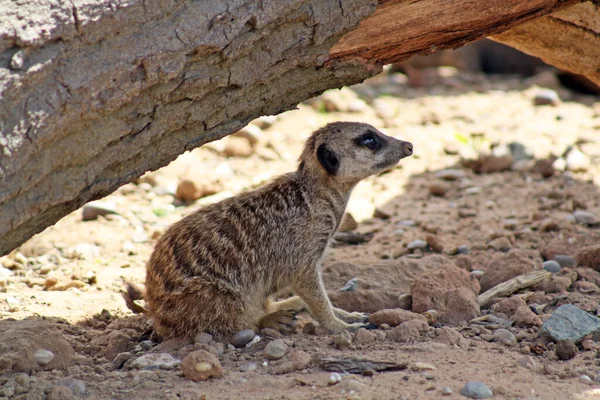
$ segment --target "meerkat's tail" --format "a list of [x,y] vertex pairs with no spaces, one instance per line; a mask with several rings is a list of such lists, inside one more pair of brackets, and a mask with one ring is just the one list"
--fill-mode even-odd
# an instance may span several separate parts
[[145,313],[148,311],[144,304],[144,287],[141,285],[126,281],[124,281],[125,292],[121,293],[124,299],[127,307],[135,314]]

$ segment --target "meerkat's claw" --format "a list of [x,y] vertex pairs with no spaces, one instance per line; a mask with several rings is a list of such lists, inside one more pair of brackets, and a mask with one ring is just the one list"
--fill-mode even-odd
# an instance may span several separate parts
[[349,324],[346,328],[347,331],[351,332],[355,332],[359,329],[362,328],[366,328],[366,327],[371,324],[357,323],[351,323],[353,324]]
[[348,314],[348,317],[344,319],[346,322],[351,323],[356,323],[358,322],[363,323],[368,322],[369,318],[369,314],[358,312],[353,312]]
[[269,328],[274,329],[282,333],[287,334],[294,333],[296,329],[297,317],[298,313],[294,310],[280,310],[263,316],[259,323],[259,329]]
[[380,327],[378,325],[371,323],[367,323],[369,324],[365,324],[363,327],[368,330],[376,330]]

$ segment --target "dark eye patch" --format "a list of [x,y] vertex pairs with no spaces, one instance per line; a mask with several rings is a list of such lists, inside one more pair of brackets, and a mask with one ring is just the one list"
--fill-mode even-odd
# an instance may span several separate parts
[[382,146],[382,141],[380,137],[376,133],[372,131],[367,131],[366,133],[356,138],[355,142],[358,146],[367,148],[374,151],[379,150]]

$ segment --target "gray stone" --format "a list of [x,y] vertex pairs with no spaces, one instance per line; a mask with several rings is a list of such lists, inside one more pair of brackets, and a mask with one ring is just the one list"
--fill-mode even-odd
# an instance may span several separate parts
[[442,387],[441,392],[442,395],[447,396],[451,395],[453,393],[452,389],[446,386],[444,387]]
[[238,332],[232,337],[231,342],[232,345],[238,348],[244,347],[245,345],[249,343],[253,340],[255,336],[255,332],[253,330],[249,329],[245,329]]
[[100,216],[111,214],[117,214],[116,205],[114,202],[92,201],[84,206],[82,210],[82,220],[85,221],[95,220]]
[[358,283],[358,279],[356,277],[351,279],[345,284],[345,286],[338,290],[343,291],[356,291]]
[[492,398],[493,394],[492,390],[488,386],[481,382],[477,381],[472,381],[464,385],[460,392],[464,396],[473,399],[481,399]]
[[34,358],[38,364],[42,365],[46,365],[50,363],[54,358],[54,353],[48,350],[44,349],[38,349],[34,354]]
[[581,224],[588,225],[592,225],[597,223],[598,221],[595,215],[592,213],[588,211],[582,210],[576,210],[573,214],[574,220]]
[[150,353],[142,356],[134,360],[131,365],[131,369],[137,369],[154,370],[158,369],[169,370],[174,368],[178,366],[181,362],[181,360],[175,358],[167,353]]
[[258,365],[254,362],[247,362],[249,363],[242,364],[239,368],[240,371],[245,372],[254,371],[258,369]]
[[545,105],[549,105],[556,106],[560,103],[560,99],[558,95],[554,90],[548,89],[539,89],[534,96],[533,102],[535,106]]
[[417,225],[415,221],[411,220],[402,220],[397,223],[397,226],[408,227],[413,227]]
[[570,304],[566,304],[556,309],[549,319],[545,321],[542,327],[542,331],[551,336],[555,341],[564,340],[571,340],[575,343],[579,343],[586,335],[592,334],[594,340],[600,339],[600,319],[591,315],[577,307]]
[[517,339],[515,335],[513,333],[506,329],[498,329],[494,332],[493,337],[493,341],[500,342],[508,345],[513,346],[517,344]]
[[69,377],[59,380],[57,384],[60,386],[64,386],[70,389],[75,396],[84,396],[87,391],[85,382],[72,377]]
[[549,260],[544,262],[543,262],[542,266],[544,270],[545,270],[552,273],[556,273],[560,271],[562,267],[561,264],[554,260]]
[[112,365],[113,365],[115,369],[120,369],[124,364],[127,361],[133,356],[133,354],[129,352],[123,352],[118,354],[117,354],[113,360],[112,361]]
[[459,245],[457,248],[458,255],[459,254],[469,254],[470,250],[468,246],[466,245]]
[[407,249],[410,250],[420,249],[423,250],[427,248],[427,242],[423,240],[415,240],[408,244]]
[[195,336],[194,341],[195,343],[208,344],[213,340],[213,336],[207,333],[203,332],[201,332]]
[[559,263],[561,267],[575,267],[577,263],[574,257],[569,255],[556,255],[553,260]]
[[263,354],[267,359],[272,360],[276,360],[282,358],[286,352],[288,347],[282,339],[277,339],[268,343],[264,349]]

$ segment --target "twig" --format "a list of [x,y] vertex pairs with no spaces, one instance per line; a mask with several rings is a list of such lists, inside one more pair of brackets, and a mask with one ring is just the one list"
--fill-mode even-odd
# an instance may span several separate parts
[[518,276],[495,286],[478,296],[478,301],[481,307],[487,305],[493,298],[507,296],[521,289],[532,286],[548,278],[552,275],[549,271],[543,270],[538,270],[527,274]]

